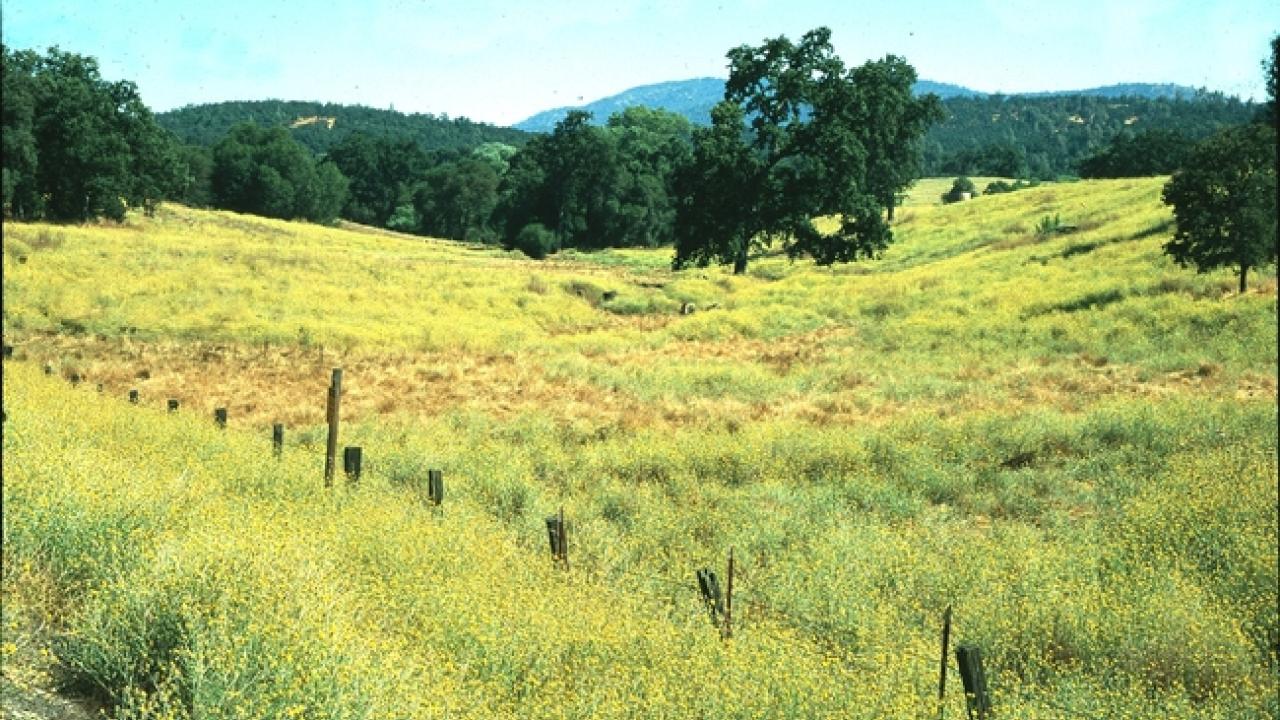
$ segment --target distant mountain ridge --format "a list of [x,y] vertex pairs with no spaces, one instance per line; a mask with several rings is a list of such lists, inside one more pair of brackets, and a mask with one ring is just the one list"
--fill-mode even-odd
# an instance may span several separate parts
[[[684,116],[696,124],[709,126],[711,108],[723,98],[725,80],[705,77],[635,87],[614,95],[579,106],[567,106],[541,112],[511,126],[527,132],[549,132],[571,110],[582,110],[593,113],[593,123],[604,124],[611,115],[628,107],[639,105],[667,110]],[[988,93],[953,84],[920,79],[913,88],[916,95],[933,93],[945,100],[958,97],[981,98],[996,95],[1029,97],[1086,96],[1111,98],[1134,97],[1149,99],[1191,99],[1200,93],[1194,88],[1177,84],[1125,83],[1073,91],[1050,91],[1019,93]]]

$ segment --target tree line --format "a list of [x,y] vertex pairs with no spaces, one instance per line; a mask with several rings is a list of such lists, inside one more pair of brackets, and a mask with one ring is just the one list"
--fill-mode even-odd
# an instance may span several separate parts
[[[783,36],[728,51],[730,75],[709,127],[696,127],[676,113],[630,106],[596,126],[585,112],[572,112],[545,135],[495,135],[466,120],[435,119],[459,131],[429,147],[413,133],[375,132],[373,123],[335,135],[322,130],[319,120],[292,132],[284,122],[295,111],[321,114],[339,106],[298,103],[223,104],[228,111],[202,126],[187,109],[168,114],[188,143],[156,120],[129,81],[106,82],[93,59],[52,49],[45,54],[3,49],[3,199],[6,218],[80,221],[100,216],[120,220],[131,206],[151,211],[160,200],[324,223],[341,219],[418,234],[503,245],[537,258],[570,247],[674,246],[674,267],[724,263],[743,273],[751,256],[772,247],[825,264],[875,256],[892,241],[891,224],[897,199],[916,177],[932,171],[1033,178],[1058,172],[1054,152],[1017,141],[1016,127],[1040,128],[1070,110],[1068,124],[1053,128],[1057,152],[1084,153],[1074,169],[1094,177],[1162,174],[1209,160],[1194,142],[1222,126],[1224,112],[1258,114],[1257,108],[1226,98],[1145,101],[1139,133],[1129,132],[1133,99],[1078,97],[1016,98],[954,98],[945,105],[934,95],[914,96],[915,70],[903,59],[892,55],[850,69],[834,54],[827,28],[817,28],[794,42]],[[969,116],[992,118],[969,126],[968,148],[948,155],[939,151],[937,128],[957,124],[956,103],[973,105]],[[261,121],[219,126],[234,115],[238,104],[269,112]],[[1257,130],[1249,141],[1235,137],[1232,154],[1261,146]],[[1176,129],[1159,128],[1160,118],[1182,117]],[[299,139],[325,137],[324,145],[309,149]],[[368,111],[376,118],[405,117],[385,111]],[[835,224],[815,225],[816,217],[834,218]],[[1165,195],[1179,196],[1177,182]]]

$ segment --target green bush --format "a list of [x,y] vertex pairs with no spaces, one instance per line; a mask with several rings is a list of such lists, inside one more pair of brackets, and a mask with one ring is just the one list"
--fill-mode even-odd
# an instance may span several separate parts
[[515,240],[515,247],[529,257],[535,259],[543,259],[549,254],[559,249],[556,235],[540,223],[530,223],[522,228]]
[[962,193],[969,193],[971,198],[976,191],[975,185],[969,178],[962,176],[956,178],[950,190],[940,197],[944,203],[953,203],[962,200]]

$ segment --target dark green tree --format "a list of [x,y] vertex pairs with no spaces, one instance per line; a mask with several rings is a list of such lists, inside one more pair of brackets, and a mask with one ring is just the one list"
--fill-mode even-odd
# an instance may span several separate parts
[[1277,255],[1276,156],[1276,131],[1272,126],[1259,123],[1222,131],[1195,147],[1184,165],[1165,186],[1162,196],[1164,202],[1172,206],[1176,221],[1175,235],[1163,248],[1181,266],[1193,265],[1201,272],[1221,267],[1236,267],[1239,273],[1239,292],[1246,291],[1248,270],[1275,261]]
[[635,105],[610,117],[605,128],[609,140],[613,145],[617,165],[609,198],[603,244],[616,247],[635,246],[651,247],[671,243],[676,212],[675,185],[676,174],[691,158],[693,126],[685,117],[667,111]]
[[[697,136],[698,144],[709,143],[709,148],[696,148],[694,164],[707,163],[690,170],[682,187],[695,194],[682,202],[676,225],[676,269],[692,263],[733,262],[735,274],[745,271],[751,249],[780,243],[790,257],[809,256],[821,265],[874,256],[892,240],[884,215],[894,196],[909,180],[912,153],[920,135],[937,115],[936,101],[903,99],[903,82],[908,89],[915,72],[894,56],[850,72],[833,52],[827,27],[806,33],[798,44],[779,36],[758,47],[742,46],[729,51],[730,73],[724,97],[738,112],[720,106],[713,114],[713,128]],[[720,177],[728,186],[714,190],[700,189],[689,182],[700,177]],[[839,219],[833,231],[821,232],[813,221],[822,215]],[[908,168],[900,170],[892,166],[906,157]],[[741,123],[751,118],[745,134]]]
[[428,171],[413,196],[413,206],[420,220],[419,232],[428,235],[459,240],[489,242],[494,238],[488,222],[498,200],[499,175],[489,161],[475,157],[468,157],[457,161],[438,165]]
[[4,186],[6,209],[15,217],[78,221],[103,216],[120,220],[130,206],[151,209],[160,199],[174,194],[183,172],[174,138],[158,126],[130,81],[103,81],[95,59],[50,48],[44,56],[28,51],[11,52],[3,50],[5,171]]
[[894,220],[897,197],[922,175],[921,151],[923,135],[930,127],[946,118],[941,101],[936,95],[930,94],[917,98],[912,91],[917,79],[914,68],[901,57],[890,55],[881,60],[869,62],[851,72],[851,80],[857,88],[861,102],[851,108],[852,121],[860,130],[860,138],[867,151],[867,184],[878,203],[886,207],[888,221]]
[[520,231],[529,223],[539,223],[556,235],[556,247],[600,248],[606,244],[606,228],[617,171],[616,152],[605,130],[589,124],[590,113],[571,111],[555,128],[551,134],[537,137],[512,157],[499,189],[499,198],[494,214],[495,223],[501,227],[505,245],[514,248]]
[[676,269],[691,264],[703,267],[711,263],[733,264],[735,274],[744,274],[751,251],[760,249],[759,224],[752,220],[753,199],[740,190],[745,179],[758,180],[762,175],[762,159],[742,140],[744,113],[736,103],[722,102],[712,109],[712,127],[696,130],[692,160],[677,174],[675,187],[677,200],[675,223]]
[[43,205],[37,184],[38,154],[35,137],[36,96],[35,75],[38,57],[32,52],[11,53],[6,47],[3,52],[3,63],[0,67],[0,79],[4,100],[0,107],[3,120],[3,204],[5,216],[21,219],[41,218]]
[[1149,130],[1133,135],[1122,133],[1114,137],[1109,145],[1094,155],[1081,162],[1079,172],[1082,178],[1095,178],[1146,177],[1172,173],[1182,165],[1194,142],[1180,132],[1168,130]]
[[211,184],[214,204],[221,208],[285,219],[306,219],[316,222],[333,222],[347,197],[346,180],[331,162],[317,163],[308,151],[290,137],[287,130],[280,126],[264,128],[251,124],[235,126],[214,148]]
[[[734,273],[745,272],[751,249],[780,243],[789,257],[809,256],[820,264],[842,263],[878,254],[893,239],[883,214],[909,178],[911,161],[919,137],[937,115],[936,100],[904,100],[901,88],[915,77],[909,65],[892,56],[849,73],[832,49],[830,29],[819,28],[804,34],[798,45],[780,36],[757,47],[743,46],[730,50],[730,77],[724,88],[724,100],[740,110],[720,106],[712,115],[712,129],[697,136],[694,163],[681,186],[692,194],[682,199],[676,225],[676,267],[732,260]],[[814,218],[837,217],[838,223],[831,233],[819,231]],[[716,176],[735,185],[713,188],[695,181]],[[908,169],[894,169],[893,163],[904,158]],[[749,129],[741,130],[745,118],[750,118]],[[881,123],[887,127],[868,128],[868,123]]]
[[399,206],[411,200],[412,188],[423,172],[426,162],[425,155],[413,141],[371,135],[364,132],[353,132],[329,150],[328,157],[350,181],[350,196],[342,215],[356,222],[384,227]]

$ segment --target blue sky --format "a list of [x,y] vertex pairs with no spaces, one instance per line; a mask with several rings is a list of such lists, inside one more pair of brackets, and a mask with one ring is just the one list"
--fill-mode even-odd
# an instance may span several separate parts
[[891,53],[905,56],[923,78],[992,91],[1068,90],[1122,82],[1175,82],[1260,100],[1265,97],[1260,66],[1271,36],[1280,31],[1280,3],[1257,0],[1190,1],[1186,0],[982,0],[867,2],[852,0],[639,1],[351,0],[279,2],[271,0],[96,0],[0,0],[0,32],[7,47],[43,49],[52,45],[98,58],[105,78],[136,81],[144,100],[156,111],[220,100],[273,98],[341,102],[510,124],[541,110],[594,100],[637,85],[703,76],[726,76],[725,51],[782,34],[795,38],[819,24],[831,27],[836,52],[850,65]]

